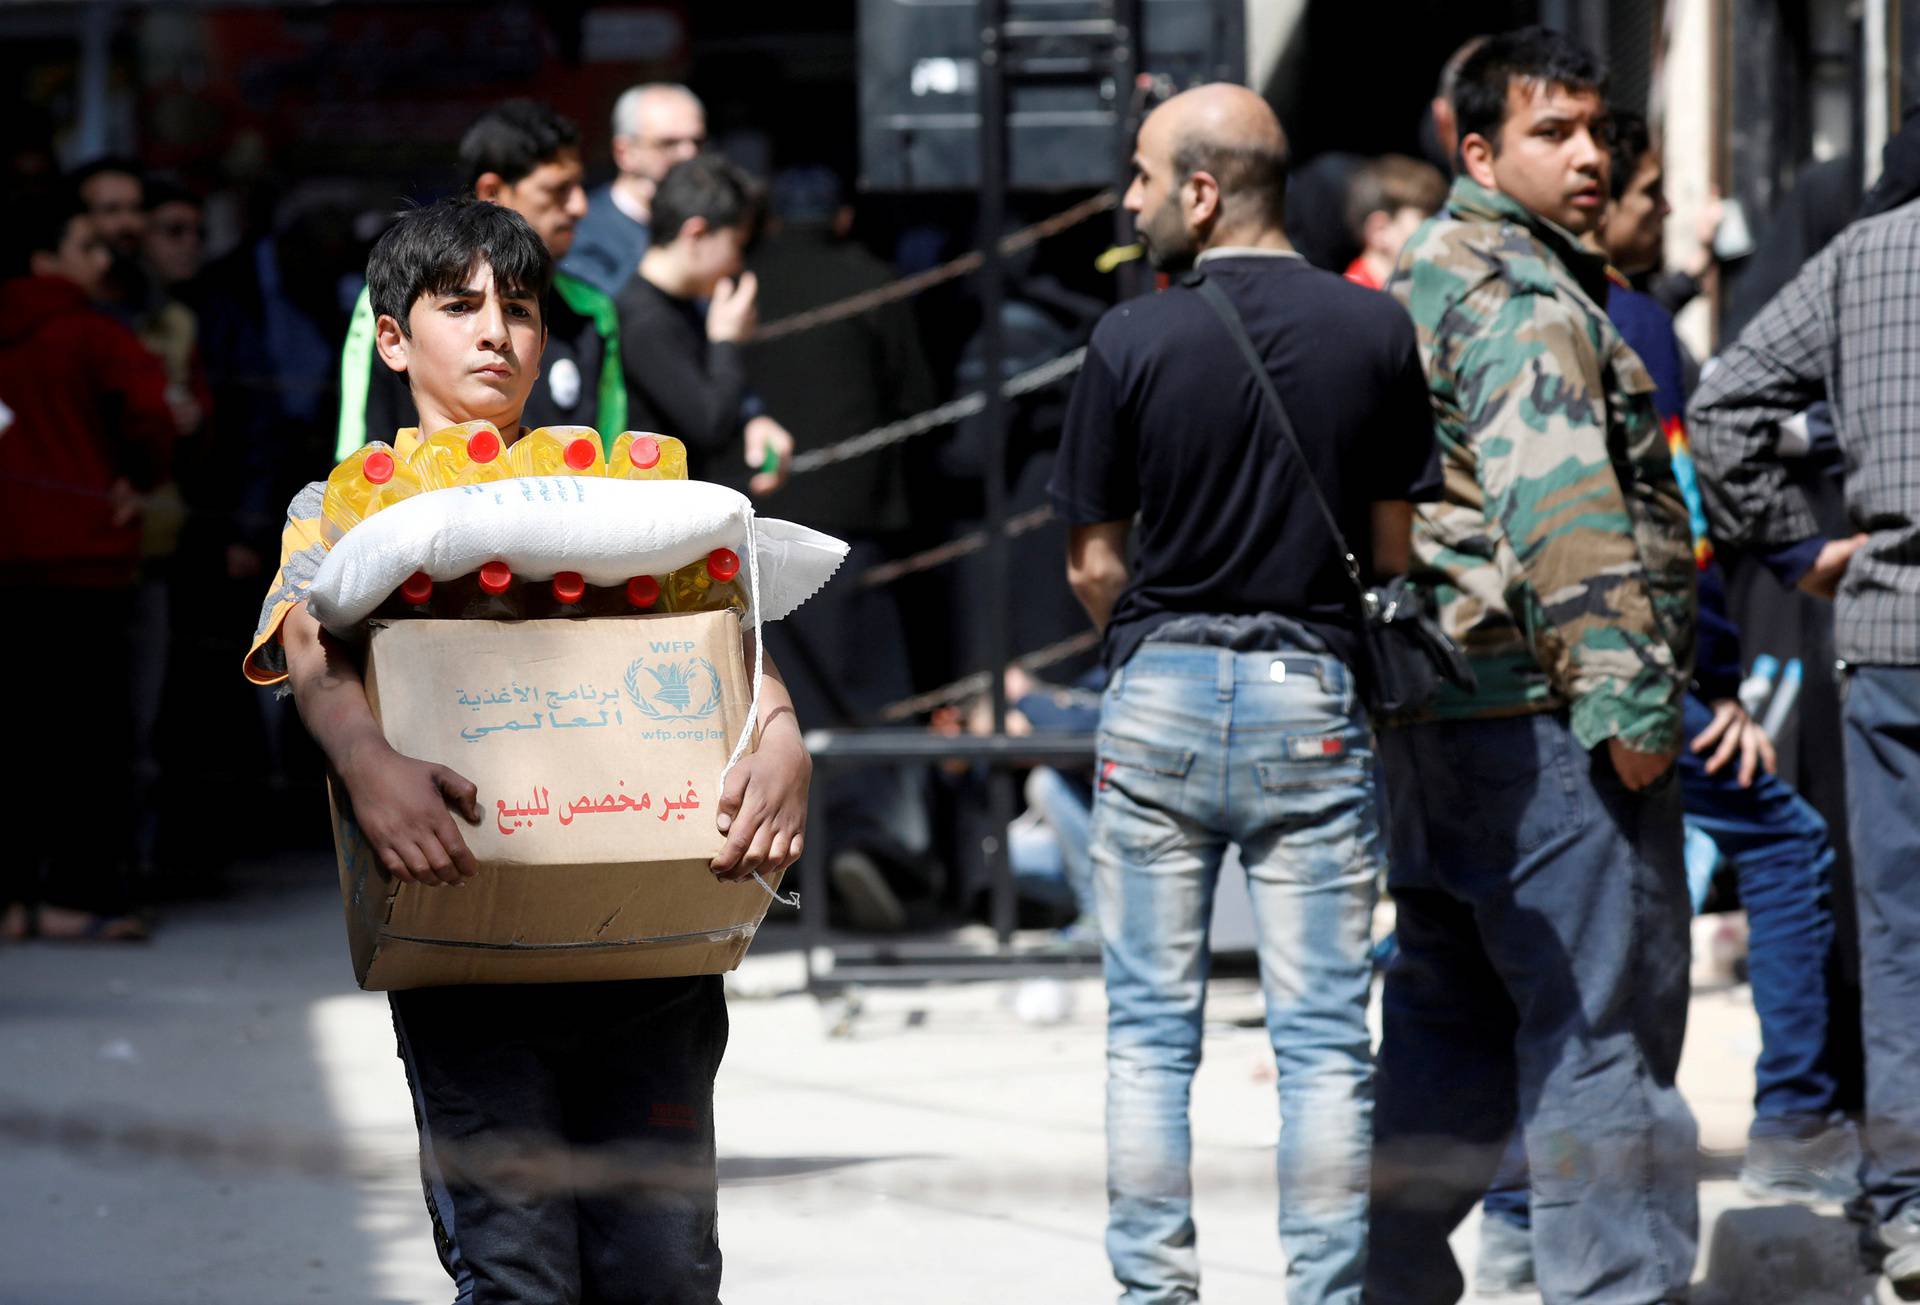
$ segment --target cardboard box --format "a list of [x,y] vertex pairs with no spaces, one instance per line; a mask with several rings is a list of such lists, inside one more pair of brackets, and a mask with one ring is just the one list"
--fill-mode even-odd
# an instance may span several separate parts
[[719,882],[707,867],[724,842],[714,824],[722,769],[745,722],[750,696],[737,620],[727,612],[645,617],[514,622],[411,620],[373,629],[365,674],[369,698],[389,743],[403,754],[447,765],[476,784],[483,816],[480,828],[457,822],[481,867],[462,887],[403,884],[386,873],[363,838],[342,785],[329,787],[340,876],[355,977],[364,989],[387,990],[454,984],[559,982],[714,973],[737,966],[770,902],[760,884]]

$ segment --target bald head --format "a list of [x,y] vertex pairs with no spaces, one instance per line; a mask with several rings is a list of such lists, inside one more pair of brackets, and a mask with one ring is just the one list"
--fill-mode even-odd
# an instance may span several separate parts
[[683,85],[651,82],[628,89],[616,102],[613,117],[615,163],[632,199],[643,206],[650,202],[651,190],[673,165],[698,155],[706,141],[705,111],[699,99]]
[[1200,139],[1218,147],[1249,150],[1261,149],[1284,156],[1287,148],[1284,133],[1273,110],[1263,97],[1246,87],[1230,83],[1212,83],[1190,89],[1166,100],[1148,116],[1147,124],[1157,124],[1176,139]]
[[1125,206],[1137,215],[1141,238],[1158,265],[1169,268],[1184,265],[1202,248],[1229,243],[1261,243],[1281,235],[1288,145],[1277,117],[1261,95],[1239,85],[1216,83],[1193,88],[1162,103],[1141,124],[1135,156],[1135,176]]

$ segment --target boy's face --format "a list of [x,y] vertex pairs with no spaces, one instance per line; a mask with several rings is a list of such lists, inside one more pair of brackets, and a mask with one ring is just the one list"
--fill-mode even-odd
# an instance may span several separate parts
[[1607,197],[1609,124],[1606,104],[1596,92],[1516,78],[1509,83],[1507,114],[1498,132],[1497,143],[1472,132],[1461,143],[1462,162],[1473,179],[1484,187],[1501,191],[1533,212],[1580,236],[1594,230],[1602,219]]
[[1401,250],[1429,215],[1423,210],[1414,206],[1402,206],[1389,214],[1384,209],[1369,216],[1365,228],[1365,243],[1368,250],[1390,263],[1396,262]]
[[1649,151],[1640,162],[1634,176],[1617,199],[1609,205],[1601,239],[1610,261],[1625,274],[1635,275],[1658,267],[1661,258],[1665,219],[1671,210],[1664,193],[1663,170],[1658,152]]
[[81,213],[70,219],[57,249],[32,254],[31,269],[35,275],[59,277],[75,284],[90,298],[97,298],[112,262],[112,254],[92,215]]
[[424,432],[471,420],[489,420],[510,436],[536,377],[546,334],[539,301],[530,291],[501,291],[488,260],[477,257],[462,285],[440,293],[421,294],[408,309],[409,333],[403,333],[393,317],[384,314],[377,323],[378,350],[389,368],[407,375]]
[[481,184],[476,184],[476,195],[514,210],[527,220],[557,262],[571,250],[577,222],[587,213],[588,203],[584,186],[584,170],[577,150],[566,149],[536,166],[529,174],[511,185],[501,183],[489,194]]
[[199,272],[203,257],[204,241],[201,212],[198,206],[181,201],[169,201],[156,207],[148,214],[144,235],[144,253],[148,265],[164,285],[175,285],[190,280]]
[[91,177],[81,185],[81,198],[98,225],[100,235],[114,252],[128,256],[138,255],[146,218],[143,203],[143,188],[139,178],[123,172],[105,171]]
[[745,266],[743,229],[737,225],[708,229],[700,219],[692,219],[682,231],[686,243],[688,266],[703,298],[710,296],[720,281],[727,278],[738,278]]

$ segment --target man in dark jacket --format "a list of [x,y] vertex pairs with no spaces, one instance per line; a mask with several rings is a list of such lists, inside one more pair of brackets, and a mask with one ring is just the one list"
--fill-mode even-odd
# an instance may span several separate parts
[[0,931],[9,936],[116,939],[144,937],[144,927],[127,910],[130,709],[127,611],[140,552],[139,491],[161,479],[175,434],[164,366],[126,327],[90,306],[112,262],[108,248],[75,194],[19,198],[11,209],[0,302],[0,607],[16,625],[0,656],[7,683],[17,686],[16,733],[30,744],[44,790],[35,819],[21,822],[0,874]]
[[[512,209],[529,221],[555,258],[564,257],[572,245],[576,226],[587,211],[575,125],[543,104],[518,99],[483,113],[460,142],[460,161],[475,197]],[[547,311],[548,345],[522,420],[529,429],[546,425],[588,425],[598,430],[607,449],[627,425],[626,393],[620,379],[618,321],[611,299],[591,284],[563,273],[555,275]],[[374,341],[376,319],[364,290],[355,309],[343,354],[341,411],[334,458],[341,460],[370,440],[392,441],[396,429],[418,422],[405,377],[379,362]]]

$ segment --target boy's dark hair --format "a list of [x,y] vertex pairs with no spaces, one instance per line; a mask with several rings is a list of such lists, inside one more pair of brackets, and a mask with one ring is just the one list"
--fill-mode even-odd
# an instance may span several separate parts
[[1404,155],[1388,154],[1368,161],[1355,174],[1349,185],[1346,212],[1349,233],[1356,243],[1363,243],[1367,219],[1374,213],[1383,211],[1393,217],[1406,208],[1413,208],[1430,217],[1441,208],[1446,199],[1447,181],[1437,168],[1428,163]]
[[1500,147],[1500,131],[1507,116],[1509,87],[1515,82],[1532,83],[1578,92],[1593,91],[1605,97],[1607,85],[1606,66],[1582,45],[1563,34],[1535,26],[1491,36],[1468,57],[1460,69],[1452,98],[1459,141],[1474,133],[1489,141],[1497,152]]
[[102,156],[76,168],[67,177],[76,194],[87,181],[104,174],[124,174],[132,177],[144,187],[146,182],[145,172],[137,161],[123,156]]
[[0,278],[31,275],[31,259],[36,252],[56,253],[66,237],[71,222],[88,211],[79,196],[77,186],[62,182],[23,190],[15,194],[5,206],[4,227],[4,250],[0,254]]
[[702,217],[711,229],[739,226],[748,240],[757,232],[762,203],[761,190],[752,177],[744,170],[717,154],[705,153],[675,164],[659,182],[651,206],[651,242],[662,245],[672,243],[688,219]]
[[506,102],[484,113],[465,133],[459,147],[459,156],[469,189],[486,173],[496,173],[506,185],[516,184],[543,163],[551,161],[563,151],[578,149],[578,134],[574,123],[544,104],[524,99]]
[[144,210],[150,213],[168,204],[182,203],[204,210],[204,201],[200,195],[175,176],[157,174],[146,179],[143,191]]
[[1610,194],[1615,201],[1620,198],[1639,170],[1643,161],[1652,148],[1652,141],[1648,122],[1642,115],[1628,111],[1616,111],[1611,116],[1611,161]]
[[540,302],[543,329],[554,263],[543,241],[520,215],[506,207],[466,197],[452,197],[403,213],[372,247],[367,270],[370,303],[374,314],[393,316],[404,334],[410,335],[409,310],[418,298],[461,288],[476,258],[487,259],[497,284],[511,290],[531,294]]

